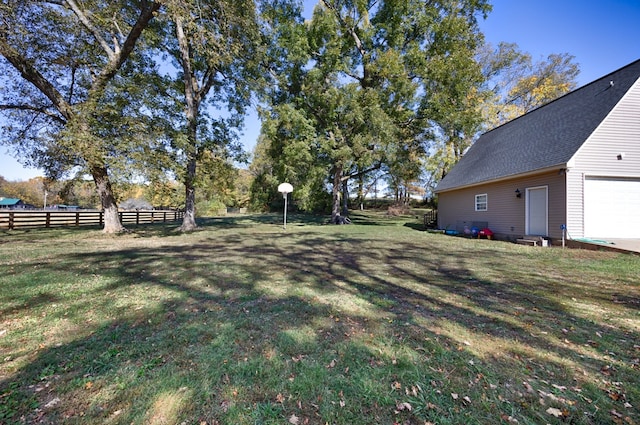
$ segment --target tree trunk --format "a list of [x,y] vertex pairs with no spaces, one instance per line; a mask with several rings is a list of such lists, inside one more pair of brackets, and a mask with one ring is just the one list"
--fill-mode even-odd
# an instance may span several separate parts
[[348,216],[348,203],[349,199],[348,184],[348,179],[347,181],[346,179],[342,181],[342,209],[341,214],[344,218]]
[[359,204],[360,211],[364,210],[364,176],[360,175],[358,179],[358,194],[357,196]]
[[185,185],[185,212],[183,218],[183,222],[180,228],[180,231],[194,231],[197,227],[196,219],[195,196],[195,187],[196,165],[197,161],[195,157],[188,159],[187,170],[184,183]]
[[197,126],[197,122],[201,100],[208,90],[208,88],[204,88],[202,93],[199,92],[197,79],[191,61],[191,51],[188,39],[184,31],[183,24],[183,19],[179,16],[175,16],[176,30],[176,36],[178,41],[180,53],[180,57],[183,73],[183,80],[185,93],[185,111],[187,124],[186,133],[188,142],[186,171],[184,183],[185,185],[185,211],[182,225],[179,229],[184,232],[188,231],[192,231],[197,228],[195,202],[195,190],[196,170],[199,150],[197,143],[198,139]]
[[91,173],[98,193],[100,198],[102,207],[104,214],[104,223],[103,232],[110,234],[124,232],[128,230],[121,224],[117,206],[108,175],[106,166],[96,166],[91,168]]
[[341,204],[340,203],[341,182],[342,172],[342,167],[337,165],[334,169],[334,175],[332,193],[333,204],[332,205],[332,215],[331,220],[333,224],[338,224],[341,218],[340,213]]

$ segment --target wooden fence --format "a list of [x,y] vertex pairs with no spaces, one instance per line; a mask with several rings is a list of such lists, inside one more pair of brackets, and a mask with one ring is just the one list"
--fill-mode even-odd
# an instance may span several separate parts
[[[103,212],[98,210],[57,211],[39,210],[0,210],[0,229],[48,228],[52,227],[71,226],[86,226],[91,225],[102,226],[104,223]],[[138,224],[168,222],[181,220],[185,212],[172,210],[135,210],[133,211],[119,211],[120,220],[124,224]]]

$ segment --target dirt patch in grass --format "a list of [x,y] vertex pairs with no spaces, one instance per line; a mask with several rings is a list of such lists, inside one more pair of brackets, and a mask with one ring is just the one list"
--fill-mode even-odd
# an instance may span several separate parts
[[640,376],[639,257],[588,251],[534,248],[493,241],[455,238],[418,231],[413,218],[366,214],[354,217],[352,226],[323,226],[317,217],[292,216],[284,232],[277,216],[246,216],[205,221],[199,231],[184,236],[162,226],[140,226],[128,235],[105,236],[96,231],[8,232],[0,245],[0,423],[71,423],[344,424],[397,423],[403,424],[514,423],[639,423]]

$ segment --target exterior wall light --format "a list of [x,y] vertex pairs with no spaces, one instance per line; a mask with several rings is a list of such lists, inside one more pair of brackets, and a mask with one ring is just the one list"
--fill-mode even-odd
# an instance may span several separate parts
[[515,192],[517,198],[521,198],[521,193],[519,189],[516,189]]

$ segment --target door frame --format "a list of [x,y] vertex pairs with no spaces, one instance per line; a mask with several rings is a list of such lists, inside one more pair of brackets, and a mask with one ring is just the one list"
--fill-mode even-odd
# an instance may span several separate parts
[[545,197],[545,230],[544,235],[538,235],[541,236],[548,236],[549,232],[549,198],[548,193],[549,189],[548,185],[541,185],[543,186],[538,186],[526,188],[525,205],[525,235],[531,235],[530,231],[531,225],[530,221],[531,219],[529,211],[530,209],[530,191],[532,191],[544,189]]

